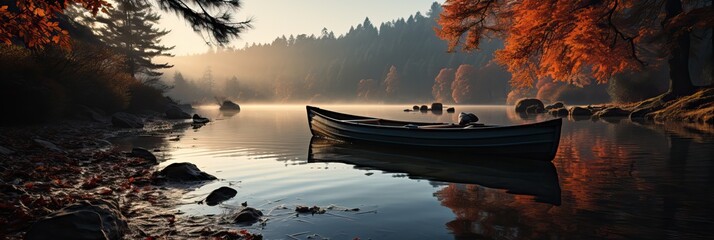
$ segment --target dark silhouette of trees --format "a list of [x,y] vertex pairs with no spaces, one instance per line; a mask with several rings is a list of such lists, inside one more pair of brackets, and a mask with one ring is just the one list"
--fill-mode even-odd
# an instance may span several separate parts
[[145,78],[148,82],[152,82],[158,79],[163,73],[157,70],[173,67],[167,63],[156,64],[152,62],[152,59],[159,56],[174,56],[166,52],[174,48],[164,46],[159,44],[161,38],[170,32],[155,27],[160,17],[157,13],[153,12],[149,3],[143,0],[118,0],[116,6],[108,10],[107,16],[100,16],[96,17],[96,22],[100,26],[95,26],[98,30],[100,39],[108,46],[113,49],[118,53],[124,56],[127,68],[126,71],[133,76],[139,78]]

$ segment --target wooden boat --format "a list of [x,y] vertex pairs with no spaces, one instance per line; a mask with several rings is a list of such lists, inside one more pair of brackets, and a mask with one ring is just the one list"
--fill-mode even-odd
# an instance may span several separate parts
[[308,157],[308,163],[314,163],[335,162],[353,165],[356,169],[379,170],[390,173],[406,174],[410,179],[424,179],[432,181],[436,184],[449,183],[474,184],[489,188],[504,189],[510,194],[533,196],[535,201],[557,205],[561,205],[561,190],[557,173],[553,163],[545,161],[530,161],[507,157],[480,157],[476,155],[452,152],[446,153],[419,150],[405,151],[387,146],[367,145],[356,146],[352,143],[336,141],[317,137],[312,137]]
[[352,142],[358,142],[378,144],[388,144],[398,147],[415,148],[421,148],[434,151],[446,151],[469,152],[481,155],[509,156],[546,161],[551,161],[556,154],[559,142],[562,122],[559,118],[542,122],[509,126],[501,126],[478,124],[470,124],[466,126],[442,123],[407,122],[344,114],[315,107],[307,106],[307,114],[309,126],[313,136],[323,137]]

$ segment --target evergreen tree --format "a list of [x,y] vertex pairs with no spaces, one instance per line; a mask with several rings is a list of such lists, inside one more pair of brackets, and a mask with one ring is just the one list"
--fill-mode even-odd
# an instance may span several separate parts
[[159,44],[160,38],[171,32],[154,27],[160,18],[158,14],[152,11],[151,6],[146,0],[118,0],[116,7],[109,10],[107,16],[97,17],[96,21],[101,24],[97,30],[102,41],[119,53],[125,56],[125,60],[127,67],[126,72],[135,77],[142,76],[147,83],[153,83],[163,74],[157,70],[173,67],[167,63],[153,63],[152,58],[160,56],[174,56],[166,52],[174,48],[164,46]]

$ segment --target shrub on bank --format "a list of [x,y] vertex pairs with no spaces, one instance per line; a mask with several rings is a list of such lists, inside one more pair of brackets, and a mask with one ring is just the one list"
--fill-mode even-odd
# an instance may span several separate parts
[[160,110],[161,103],[165,104],[167,100],[162,95],[162,91],[144,85],[129,74],[124,72],[125,66],[121,56],[101,46],[74,42],[72,52],[56,48],[32,51],[21,47],[11,46],[0,46],[0,99],[6,112],[0,123],[7,124],[25,124],[42,122],[71,115],[78,105],[82,105],[99,109],[108,113],[125,110],[140,111],[146,108]]

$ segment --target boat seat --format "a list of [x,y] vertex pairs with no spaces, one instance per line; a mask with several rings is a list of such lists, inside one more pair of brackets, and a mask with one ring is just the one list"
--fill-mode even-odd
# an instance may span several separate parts
[[345,122],[363,123],[366,124],[380,125],[380,119],[372,118],[368,118],[370,119],[361,119],[345,120]]

